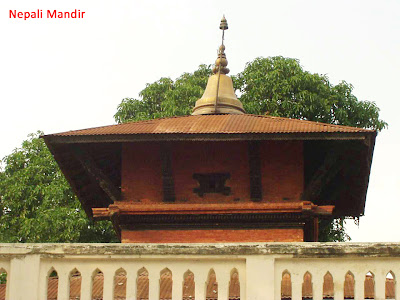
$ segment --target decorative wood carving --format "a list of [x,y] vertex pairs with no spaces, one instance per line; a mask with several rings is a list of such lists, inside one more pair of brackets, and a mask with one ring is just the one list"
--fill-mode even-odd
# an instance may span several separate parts
[[230,173],[212,173],[202,174],[196,173],[198,174],[193,174],[193,179],[197,180],[199,184],[199,187],[193,189],[193,192],[198,194],[201,197],[203,197],[205,193],[220,193],[224,195],[229,195],[231,191],[231,188],[226,186],[225,185],[226,180],[230,178]]
[[260,143],[259,141],[248,141],[248,154],[250,174],[250,197],[252,201],[258,202],[262,200],[262,189],[260,157],[259,149]]

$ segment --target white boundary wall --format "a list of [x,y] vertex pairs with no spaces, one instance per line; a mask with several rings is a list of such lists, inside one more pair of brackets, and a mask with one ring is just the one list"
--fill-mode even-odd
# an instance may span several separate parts
[[[291,274],[292,288],[292,299],[302,300],[302,285],[304,273],[308,271],[312,275],[313,299],[317,300],[322,299],[323,276],[329,271],[333,275],[335,299],[343,299],[344,275],[350,270],[355,278],[355,299],[364,299],[364,281],[366,273],[370,272],[374,274],[375,286],[375,299],[385,299],[385,282],[387,273],[391,271],[395,277],[400,275],[400,243],[270,243],[266,244],[250,243],[241,244],[0,244],[0,269],[7,271],[7,281],[6,300],[37,300],[46,299],[48,276],[52,269],[56,270],[59,278],[58,300],[69,300],[69,274],[75,267],[82,273],[81,300],[89,300],[91,296],[91,280],[94,270],[99,269],[104,273],[104,300],[113,300],[113,279],[116,271],[122,267],[127,273],[127,299],[136,299],[136,282],[138,270],[144,267],[149,271],[150,300],[157,300],[159,296],[159,282],[161,269],[167,268],[171,270],[173,283],[172,299],[182,299],[182,286],[184,273],[189,270],[194,273],[196,290],[195,299],[204,300],[208,273],[212,267],[217,275],[219,300],[228,300],[229,281],[232,269],[236,268],[239,274],[241,299],[258,300],[281,299],[281,285],[282,273],[286,270]],[[396,299],[400,300],[399,284],[395,284]]]

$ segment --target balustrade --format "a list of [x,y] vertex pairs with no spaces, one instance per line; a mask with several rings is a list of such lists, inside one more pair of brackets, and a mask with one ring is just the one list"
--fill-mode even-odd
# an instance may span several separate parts
[[400,274],[400,244],[355,244],[337,243],[333,244],[313,243],[263,244],[187,244],[183,245],[149,244],[138,245],[132,244],[0,244],[0,300],[55,300],[89,300],[93,299],[116,300],[192,300],[221,300],[316,299],[399,299],[399,287],[396,283],[396,275]]

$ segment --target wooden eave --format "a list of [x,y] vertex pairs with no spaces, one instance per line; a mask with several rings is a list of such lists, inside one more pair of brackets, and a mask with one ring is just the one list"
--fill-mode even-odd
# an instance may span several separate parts
[[180,141],[223,141],[272,140],[366,140],[377,135],[375,131],[367,131],[365,132],[321,132],[299,133],[206,133],[192,134],[174,133],[152,134],[123,134],[101,135],[73,135],[69,136],[53,135],[45,135],[43,137],[47,143],[57,144],[90,143],[117,143],[140,142]]

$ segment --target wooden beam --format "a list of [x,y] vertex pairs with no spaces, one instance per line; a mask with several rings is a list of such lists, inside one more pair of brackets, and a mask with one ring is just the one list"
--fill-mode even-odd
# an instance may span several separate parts
[[248,141],[248,155],[249,167],[250,173],[249,171],[250,183],[250,199],[255,202],[258,202],[262,200],[262,189],[261,166],[260,155],[259,151],[260,143],[259,141]]
[[319,240],[319,221],[318,217],[314,217],[314,221],[313,219],[314,225],[314,238],[313,236],[314,242],[318,242]]
[[87,198],[73,179],[73,176],[70,175],[67,162],[68,161],[64,160],[64,155],[59,154],[59,149],[54,149],[58,147],[57,146],[49,143],[45,140],[47,146],[55,159],[61,170],[64,176],[71,187],[75,195],[77,196],[81,203],[84,210],[89,218],[93,218],[92,213],[91,207],[85,202],[87,202]]
[[116,211],[120,215],[170,215],[174,214],[179,215],[184,214],[184,215],[225,214],[271,214],[294,213],[301,214],[307,216],[330,216],[334,208],[332,205],[322,206],[318,206],[306,201],[301,202],[275,203],[255,203],[251,202],[245,203],[228,203],[224,204],[220,203],[204,203],[200,204],[176,203],[168,205],[164,203],[140,204],[135,204],[127,202],[119,202],[109,205],[108,209],[102,208],[93,208],[93,214],[95,218],[106,218],[111,215],[111,212]]
[[93,181],[97,182],[100,187],[107,195],[111,200],[111,202],[118,202],[121,198],[121,193],[120,189],[116,187],[113,183],[103,172],[97,165],[93,158],[83,149],[80,147],[73,147],[73,152],[75,157],[81,164],[89,176]]
[[120,214],[118,207],[114,206],[110,207],[112,208],[92,208],[93,214],[93,219],[94,217],[97,221],[102,220],[111,220],[114,229],[120,241],[121,239],[121,230],[119,218]]
[[110,210],[110,219],[112,223],[113,227],[113,228],[115,231],[119,240],[121,241],[121,229],[119,219],[120,214],[118,209],[113,209],[115,210]]
[[95,218],[98,220],[109,220],[111,215],[110,214],[109,208],[92,208],[93,216]]
[[335,147],[328,152],[325,157],[324,161],[320,167],[315,171],[310,181],[304,191],[302,197],[303,200],[308,201],[315,202],[318,200],[323,189],[339,172],[343,167],[345,163],[345,159],[341,155],[341,150],[339,147]]
[[175,193],[174,180],[172,172],[171,159],[171,148],[169,144],[167,143],[162,143],[160,149],[160,155],[162,163],[162,170],[163,192],[163,201],[166,202],[175,202]]

